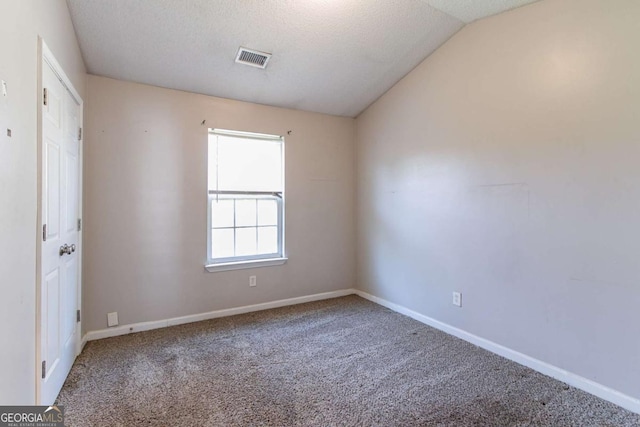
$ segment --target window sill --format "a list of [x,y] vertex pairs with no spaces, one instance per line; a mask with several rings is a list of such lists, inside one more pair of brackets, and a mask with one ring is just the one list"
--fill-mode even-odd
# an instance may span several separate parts
[[281,258],[275,258],[255,260],[244,261],[205,265],[205,269],[209,272],[217,272],[252,268],[256,268],[273,266],[282,265],[287,262],[288,258],[283,257]]

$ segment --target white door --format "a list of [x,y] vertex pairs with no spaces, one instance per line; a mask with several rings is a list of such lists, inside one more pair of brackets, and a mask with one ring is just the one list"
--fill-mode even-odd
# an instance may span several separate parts
[[75,360],[78,336],[77,331],[78,288],[79,278],[79,234],[80,120],[80,107],[47,62],[43,60],[42,151],[42,219],[43,229],[41,259],[40,320],[41,378],[40,405],[49,405],[54,402]]

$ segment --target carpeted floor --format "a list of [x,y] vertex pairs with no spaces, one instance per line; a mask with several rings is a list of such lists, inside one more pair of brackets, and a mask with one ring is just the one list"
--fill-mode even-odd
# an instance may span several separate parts
[[58,398],[58,403],[65,405],[66,426],[505,426],[639,426],[640,419],[637,415],[356,296],[341,298],[208,321],[90,342],[77,360]]

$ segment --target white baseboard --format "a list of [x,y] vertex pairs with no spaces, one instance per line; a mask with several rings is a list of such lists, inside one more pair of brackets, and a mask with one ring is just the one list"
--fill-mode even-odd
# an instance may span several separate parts
[[88,341],[90,341],[156,329],[223,317],[270,309],[328,299],[340,297],[357,293],[354,288],[335,291],[306,296],[274,301],[252,305],[220,310],[197,314],[161,320],[137,323],[88,332],[84,335],[82,346]]
[[418,321],[478,346],[484,349],[532,369],[603,399],[636,413],[640,413],[640,400],[593,381],[516,351],[452,326],[416,312],[405,307],[356,289],[356,294],[368,300],[388,308],[394,311],[412,318]]

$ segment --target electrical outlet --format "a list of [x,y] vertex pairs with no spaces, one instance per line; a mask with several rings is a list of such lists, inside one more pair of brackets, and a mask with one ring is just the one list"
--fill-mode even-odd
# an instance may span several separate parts
[[111,327],[118,326],[119,322],[118,321],[118,313],[116,312],[112,312],[107,314],[108,326],[109,327]]
[[257,277],[255,276],[250,276],[249,281],[249,286],[252,287],[256,287],[257,285]]
[[452,300],[453,305],[460,307],[462,307],[462,302],[461,297],[462,299],[462,294],[459,292],[454,291],[453,294],[453,302]]

